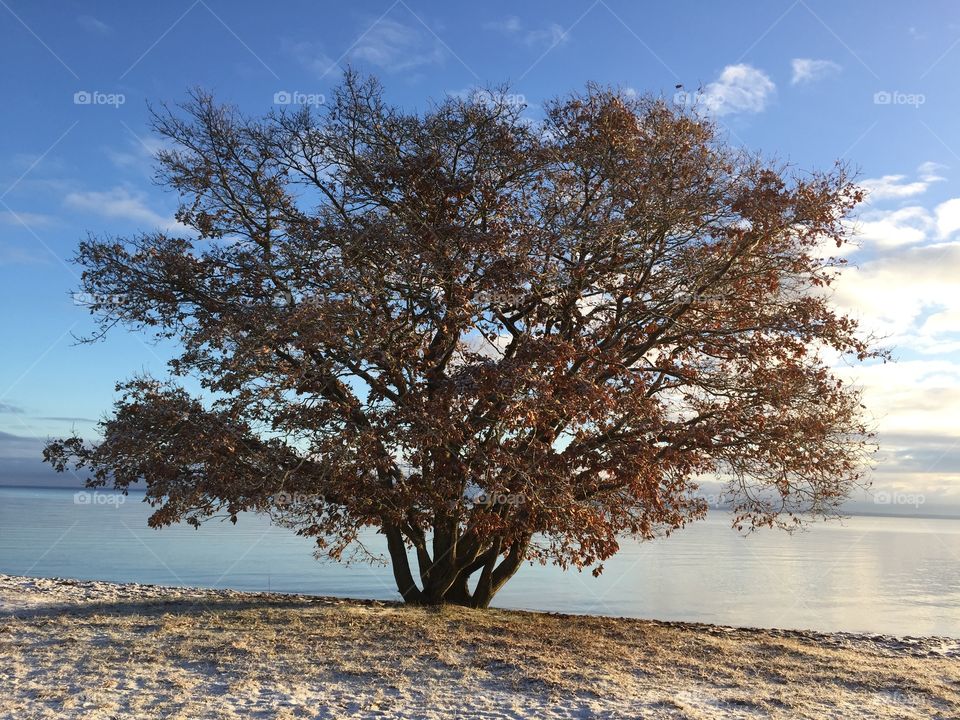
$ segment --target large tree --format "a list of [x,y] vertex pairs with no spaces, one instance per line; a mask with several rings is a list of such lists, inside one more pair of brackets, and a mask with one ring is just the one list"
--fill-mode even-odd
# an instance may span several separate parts
[[[159,154],[159,178],[184,199],[177,217],[190,233],[152,232],[125,239],[90,238],[79,246],[83,290],[104,331],[116,324],[175,341],[182,350],[165,379],[139,377],[118,386],[117,404],[96,445],[75,437],[51,442],[44,455],[59,471],[72,464],[91,469],[91,485],[145,483],[154,526],[266,510],[337,558],[371,526],[385,536],[398,589],[406,602],[486,605],[527,560],[600,569],[624,536],[648,540],[704,516],[707,506],[696,485],[706,476],[723,481],[736,527],[790,526],[801,518],[831,516],[862,478],[870,442],[857,393],[830,372],[839,356],[862,360],[878,354],[853,321],[831,307],[828,290],[848,236],[846,217],[862,195],[843,168],[803,175],[727,145],[710,120],[654,97],[635,98],[598,86],[546,105],[543,121],[532,121],[501,92],[446,100],[421,113],[388,106],[377,81],[350,73],[325,107],[250,118],[198,91],[182,107],[154,112],[154,127],[171,148]],[[202,397],[191,396],[176,379],[190,375],[202,383]]]

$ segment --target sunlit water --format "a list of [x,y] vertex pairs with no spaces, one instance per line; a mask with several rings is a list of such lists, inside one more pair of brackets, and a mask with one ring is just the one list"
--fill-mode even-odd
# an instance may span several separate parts
[[[665,539],[641,544],[626,542],[618,556],[608,561],[601,577],[549,567],[525,566],[497,597],[494,605],[503,607],[753,626],[960,637],[960,520],[874,517],[854,517],[842,523],[817,524],[809,531],[792,535],[768,530],[744,538],[731,530],[725,514],[718,513]],[[185,525],[151,531],[145,524],[150,511],[138,495],[76,494],[72,490],[0,488],[0,573],[24,575],[304,593],[364,598],[399,599],[388,567],[356,563],[348,566],[313,559],[311,542],[256,516],[242,516],[237,525],[215,521],[197,530]],[[384,544],[375,536],[369,547],[380,551]]]

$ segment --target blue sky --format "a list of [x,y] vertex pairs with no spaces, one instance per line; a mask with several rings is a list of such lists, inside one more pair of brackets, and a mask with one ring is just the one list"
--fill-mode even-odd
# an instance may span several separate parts
[[159,3],[0,0],[0,81],[5,102],[0,139],[0,290],[3,306],[0,363],[0,483],[34,476],[40,439],[75,429],[90,436],[94,420],[111,406],[114,382],[140,371],[161,372],[169,350],[119,332],[96,346],[76,347],[71,338],[92,329],[87,314],[71,300],[79,270],[67,261],[86,233],[126,235],[171,224],[177,198],[153,184],[147,103],[176,102],[197,85],[253,114],[266,112],[287,97],[316,102],[329,93],[347,63],[380,76],[391,100],[413,107],[481,85],[509,82],[535,117],[543,100],[596,81],[673,98],[677,83],[694,95],[734,142],[805,168],[826,168],[839,158],[858,168],[871,196],[855,224],[862,242],[838,288],[837,302],[890,339],[897,364],[842,371],[863,386],[884,446],[874,480],[880,504],[903,505],[905,510],[960,504],[960,136],[957,71],[960,66],[960,5],[946,2],[827,2],[647,3],[618,1],[510,3],[375,2],[331,3],[205,0]]

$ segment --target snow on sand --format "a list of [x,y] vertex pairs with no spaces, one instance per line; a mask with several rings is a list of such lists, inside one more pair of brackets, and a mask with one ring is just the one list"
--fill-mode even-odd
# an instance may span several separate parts
[[717,626],[519,612],[408,608],[390,603],[0,576],[0,718],[477,718],[960,718],[960,642],[943,638],[906,638],[727,628]]

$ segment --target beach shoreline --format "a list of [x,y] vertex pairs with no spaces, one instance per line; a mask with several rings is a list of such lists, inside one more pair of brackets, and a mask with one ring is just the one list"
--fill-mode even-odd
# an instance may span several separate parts
[[0,718],[224,717],[331,718],[349,717],[506,718],[651,717],[655,718],[854,717],[904,718],[955,717],[960,703],[960,639],[750,628],[522,611],[414,608],[383,601],[0,575],[0,712]]

